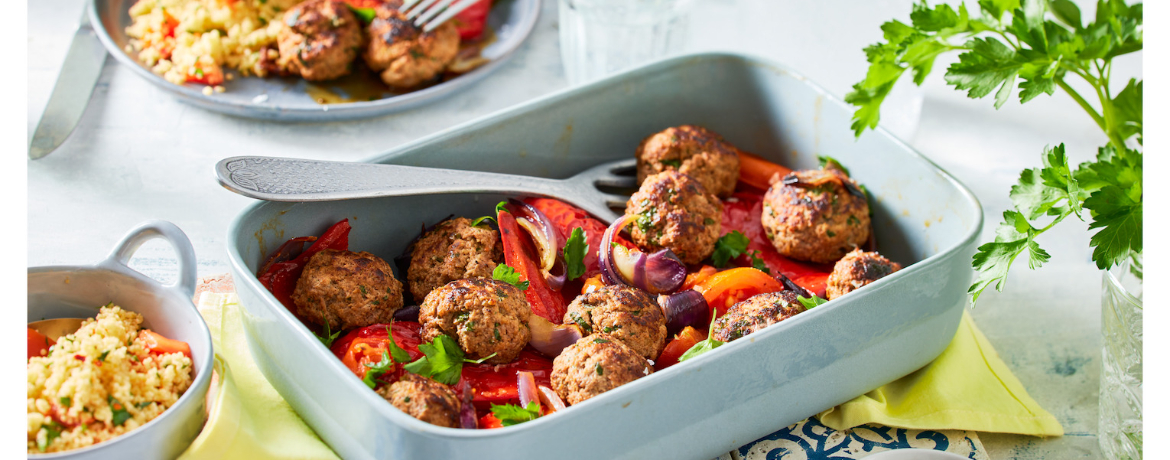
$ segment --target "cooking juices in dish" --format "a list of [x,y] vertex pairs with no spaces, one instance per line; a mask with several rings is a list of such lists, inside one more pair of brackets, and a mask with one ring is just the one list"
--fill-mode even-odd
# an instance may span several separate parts
[[[484,31],[492,0],[484,0],[465,10],[431,32],[424,32],[398,11],[402,0],[138,0],[129,11],[133,23],[125,32],[132,38],[126,50],[155,73],[176,84],[195,83],[205,85],[205,94],[224,90],[225,69],[234,69],[244,76],[294,76],[315,82],[336,80],[355,72],[374,72],[382,82],[376,85],[388,93],[410,91],[471,70],[485,62],[478,53],[492,35]],[[314,97],[324,104],[332,99]],[[362,91],[380,95],[382,91]]]
[[512,199],[498,204],[493,215],[451,217],[427,227],[394,262],[406,286],[396,278],[390,263],[370,253],[349,251],[349,220],[338,221],[319,237],[296,237],[280,247],[261,268],[258,280],[308,326],[349,370],[389,403],[416,418],[436,425],[459,428],[498,428],[528,421],[550,414],[753,333],[864,286],[901,268],[874,251],[867,194],[838,162],[826,157],[820,170],[794,171],[739,150],[714,132],[695,126],[678,126],[650,135],[637,149],[639,190],[630,197],[624,215],[608,226],[574,206],[549,198]]
[[86,320],[78,331],[53,341],[29,328],[28,389],[28,453],[57,452],[81,448],[109,440],[133,430],[156,418],[173,405],[192,384],[193,377],[190,347],[184,342],[169,339],[142,327],[143,316],[110,304],[101,308],[96,318]]

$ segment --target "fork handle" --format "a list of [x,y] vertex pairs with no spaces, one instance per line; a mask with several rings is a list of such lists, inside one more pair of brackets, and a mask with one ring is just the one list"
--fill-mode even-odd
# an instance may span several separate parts
[[219,182],[226,188],[236,193],[260,200],[290,202],[327,201],[390,196],[403,196],[454,192],[471,193],[517,193],[556,196],[565,193],[566,185],[564,181],[532,177],[483,172],[380,164],[326,161],[273,157],[240,156],[223,159],[215,166]]

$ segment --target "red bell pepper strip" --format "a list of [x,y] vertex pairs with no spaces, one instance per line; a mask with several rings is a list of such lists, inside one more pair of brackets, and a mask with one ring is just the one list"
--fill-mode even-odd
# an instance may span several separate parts
[[762,196],[757,194],[743,193],[735,193],[731,200],[724,201],[724,212],[722,220],[723,232],[740,231],[750,240],[746,252],[732,261],[737,266],[752,266],[750,256],[754,255],[764,262],[773,275],[783,274],[802,287],[817,295],[824,297],[825,283],[833,268],[831,264],[816,264],[794,260],[781,255],[777,252],[765,233],[761,222],[762,208]]
[[525,348],[520,354],[517,360],[503,365],[480,364],[464,363],[460,380],[470,384],[474,390],[473,401],[478,411],[488,411],[491,404],[519,404],[519,395],[517,373],[521,371],[531,372],[537,385],[551,386],[552,360],[529,348]]
[[[360,379],[364,377],[368,368],[366,364],[375,364],[381,362],[384,352],[389,352],[388,329],[397,346],[407,351],[411,361],[423,356],[417,347],[422,341],[419,331],[421,325],[416,322],[397,321],[391,324],[378,324],[356,329],[335,341],[330,350],[356,376]],[[383,375],[379,380],[386,382],[398,381],[404,371],[401,366],[396,365],[394,370]]]
[[42,357],[47,355],[49,347],[55,345],[55,341],[31,328],[28,328],[28,340],[27,349],[28,359],[35,357]]
[[696,344],[706,339],[706,334],[688,325],[681,331],[668,343],[655,361],[655,370],[661,370],[678,363],[680,357]]
[[[347,218],[329,227],[321,237],[316,239],[310,247],[291,260],[283,261],[278,261],[282,254],[289,255],[288,241],[283,245],[271,256],[258,276],[260,283],[267,289],[290,311],[297,315],[297,310],[291,296],[304,267],[312,256],[323,249],[348,250],[348,236],[351,229]],[[298,237],[289,241],[304,244],[308,237]]]
[[478,419],[478,429],[490,429],[503,428],[502,421],[495,417],[493,413],[487,413],[487,414]]
[[492,0],[480,0],[457,14],[453,17],[456,29],[460,35],[460,39],[464,41],[479,39],[485,28],[487,20],[492,4]]
[[521,281],[529,281],[529,286],[524,292],[534,314],[546,319],[555,324],[561,324],[567,308],[561,293],[550,288],[541,273],[539,266],[534,262],[535,258],[530,255],[535,250],[528,248],[531,244],[520,229],[512,212],[505,210],[499,210],[497,220],[500,230],[505,262],[519,274]]

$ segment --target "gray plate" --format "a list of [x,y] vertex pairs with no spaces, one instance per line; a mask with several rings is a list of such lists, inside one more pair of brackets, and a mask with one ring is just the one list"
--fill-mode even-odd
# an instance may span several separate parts
[[251,349],[263,373],[316,432],[344,458],[711,458],[912,372],[936,358],[951,341],[960,320],[972,274],[970,262],[982,224],[982,210],[974,196],[948,174],[881,129],[855,141],[849,128],[851,110],[802,76],[771,62],[732,54],[704,54],[661,61],[581,87],[566,90],[440,132],[373,158],[372,162],[482,170],[561,178],[608,161],[630,158],[641,139],[667,127],[687,123],[707,126],[742,148],[791,167],[816,168],[818,153],[838,157],[876,197],[873,222],[881,251],[908,267],[856,292],[700,356],[591,399],[558,414],[502,430],[459,430],[428,425],[392,407],[357,379],[258,282],[254,274],[269,253],[289,237],[318,234],[341,218],[351,218],[350,246],[389,259],[400,254],[424,222],[430,224],[450,214],[476,216],[490,214],[501,195],[454,193],[314,203],[258,203],[245,210],[229,228],[228,252],[243,305]]
[[[496,31],[497,41],[484,49],[481,55],[492,61],[468,73],[425,89],[373,101],[323,105],[315,102],[306,91],[307,83],[298,78],[237,78],[224,84],[228,91],[208,96],[202,93],[203,85],[176,85],[155,74],[124,51],[129,42],[125,29],[132,23],[128,11],[134,0],[93,0],[89,6],[90,18],[99,37],[111,55],[142,77],[185,102],[213,111],[242,117],[288,121],[333,121],[372,117],[410,108],[443,98],[482,79],[502,65],[530,34],[539,16],[541,0],[502,0],[494,5],[487,24]],[[263,102],[253,102],[260,95],[268,96]]]

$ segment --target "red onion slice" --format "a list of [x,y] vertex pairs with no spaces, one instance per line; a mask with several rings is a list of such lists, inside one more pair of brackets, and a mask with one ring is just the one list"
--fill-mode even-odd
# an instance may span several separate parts
[[565,268],[559,249],[563,246],[558,233],[547,216],[536,208],[526,203],[514,199],[509,201],[509,205],[517,214],[517,224],[529,234],[537,250],[542,274],[552,290],[561,290],[566,280]]
[[534,348],[547,356],[554,357],[558,356],[564,348],[575,343],[585,335],[579,326],[575,324],[556,325],[538,315],[532,314],[529,320],[529,328],[531,332],[531,338],[529,343]]
[[667,319],[668,333],[674,333],[683,329],[687,326],[698,326],[704,321],[709,313],[709,306],[701,292],[690,289],[670,295],[660,295],[657,300]]
[[418,322],[418,318],[420,307],[419,305],[412,305],[401,308],[393,313],[394,320],[399,321]]
[[523,371],[517,371],[518,387],[518,393],[521,407],[527,408],[530,402],[536,402],[538,407],[540,406],[539,396],[534,376],[531,372]]
[[615,246],[613,242],[614,236],[623,230],[630,221],[632,216],[622,216],[607,229],[601,241],[600,264],[602,274],[607,285],[624,285],[638,288],[653,294],[664,294],[676,291],[685,281],[686,267],[670,249],[663,249],[649,255],[636,249],[628,249],[622,246]]
[[540,400],[549,413],[552,413],[560,410],[564,410],[567,406],[555,391],[548,387],[544,386],[538,386]]
[[475,408],[473,402],[473,396],[471,386],[465,380],[461,380],[455,389],[460,392],[461,399],[460,412],[460,420],[461,428],[466,429],[477,429],[477,420]]

